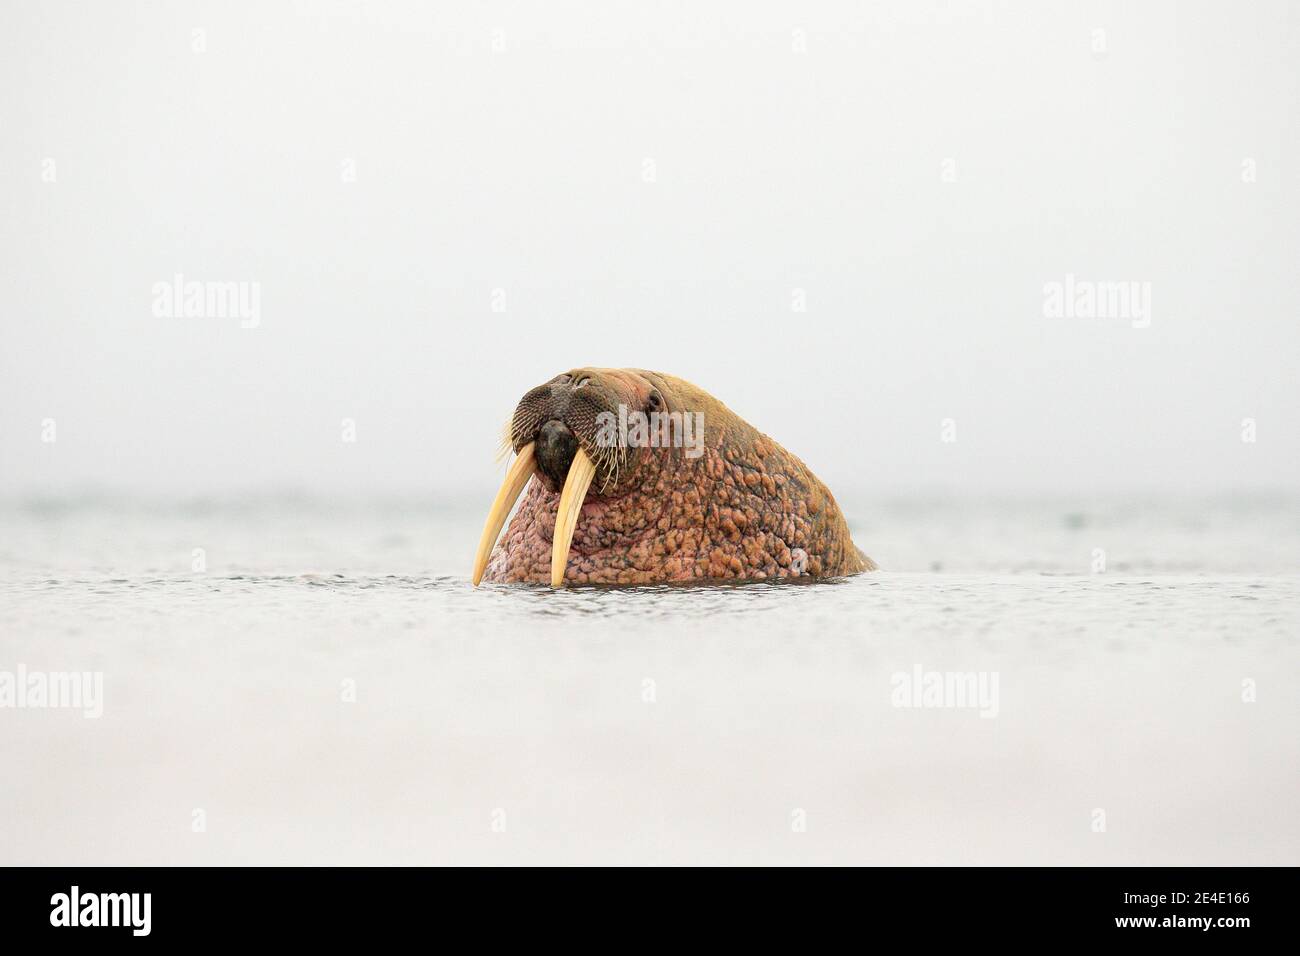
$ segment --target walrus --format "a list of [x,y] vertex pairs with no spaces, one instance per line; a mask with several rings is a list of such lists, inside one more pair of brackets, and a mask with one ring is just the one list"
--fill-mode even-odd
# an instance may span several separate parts
[[[844,517],[830,491],[799,459],[694,384],[663,373],[632,369],[579,368],[568,371],[525,393],[514,411],[505,441],[515,456],[487,518],[474,561],[472,581],[561,585],[633,585],[740,582],[839,577],[876,569],[876,565],[853,545]],[[531,478],[531,487],[498,545],[496,541],[506,517]]]

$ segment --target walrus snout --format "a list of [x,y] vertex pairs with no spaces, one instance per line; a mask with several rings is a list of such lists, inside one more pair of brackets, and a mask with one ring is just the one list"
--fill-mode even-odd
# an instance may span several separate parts
[[558,490],[564,485],[579,446],[578,440],[568,425],[557,419],[550,419],[541,426],[536,442],[535,455],[537,467],[547,481],[552,490]]

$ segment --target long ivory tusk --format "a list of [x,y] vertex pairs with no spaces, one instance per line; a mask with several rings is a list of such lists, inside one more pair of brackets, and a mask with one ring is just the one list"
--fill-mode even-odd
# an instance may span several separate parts
[[471,582],[476,586],[480,583],[493,547],[510,511],[533,473],[535,445],[531,442],[522,448],[508,470],[506,477],[489,511],[475,557]]
[[579,447],[571,465],[561,495],[554,528],[551,570],[551,585],[558,588],[562,585],[571,543],[578,516],[595,473],[595,465],[583,449]]

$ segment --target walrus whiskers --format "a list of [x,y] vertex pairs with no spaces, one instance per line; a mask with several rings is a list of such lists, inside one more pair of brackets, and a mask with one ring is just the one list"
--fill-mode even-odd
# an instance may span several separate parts
[[594,454],[593,460],[598,473],[602,476],[600,490],[602,494],[611,487],[616,486],[622,470],[626,462],[626,454],[627,450],[625,441],[621,441],[617,444],[598,446]]
[[530,442],[521,448],[518,455],[512,463],[488,514],[475,557],[472,576],[472,581],[475,586],[479,584],[498,536],[510,511],[533,473],[535,444]]
[[551,567],[551,586],[557,588],[562,585],[570,548],[579,513],[584,503],[588,489],[596,472],[596,466],[580,446],[575,454],[561,494],[555,521]]

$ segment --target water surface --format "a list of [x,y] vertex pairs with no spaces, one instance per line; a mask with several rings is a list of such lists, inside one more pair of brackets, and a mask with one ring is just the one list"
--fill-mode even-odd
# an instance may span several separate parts
[[[854,537],[887,570],[825,585],[619,589],[471,588],[464,575],[483,517],[473,502],[331,504],[279,497],[161,504],[106,498],[13,501],[3,508],[0,667],[103,672],[104,716],[91,720],[72,710],[0,709],[0,737],[9,767],[0,794],[0,863],[761,862],[1196,864],[1299,863],[1297,639],[1300,629],[1300,509],[1288,498],[1204,501],[872,502]],[[898,708],[895,676],[917,670],[997,674],[996,716],[965,707]]]

